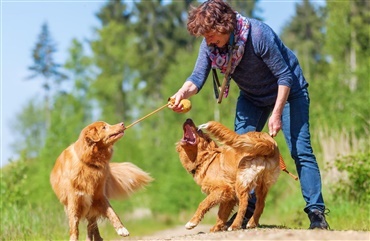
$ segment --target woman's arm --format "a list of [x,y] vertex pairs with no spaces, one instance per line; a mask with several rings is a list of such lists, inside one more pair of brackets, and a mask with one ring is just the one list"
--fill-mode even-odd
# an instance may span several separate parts
[[289,87],[283,85],[279,85],[277,97],[274,108],[271,115],[269,119],[268,125],[269,131],[270,136],[275,137],[277,134],[281,129],[282,124],[281,123],[281,118],[284,107],[289,95],[290,89]]
[[196,94],[200,91],[204,84],[209,74],[211,67],[211,62],[208,56],[207,51],[207,45],[205,40],[203,40],[200,46],[197,60],[194,69],[192,73],[185,82],[182,86],[171,98],[175,100],[173,105],[169,106],[173,111],[178,112],[182,112],[182,104],[179,102],[183,99],[187,99]]

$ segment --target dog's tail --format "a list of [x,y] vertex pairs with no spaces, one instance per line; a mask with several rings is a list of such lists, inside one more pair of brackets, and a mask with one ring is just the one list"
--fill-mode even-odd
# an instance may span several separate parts
[[110,163],[110,174],[106,183],[106,191],[107,197],[115,199],[124,198],[129,196],[137,190],[143,188],[153,180],[151,176],[135,165],[131,163],[127,162],[121,163]]
[[243,150],[251,155],[260,155],[271,156],[275,155],[277,151],[277,144],[273,138],[266,133],[262,132],[249,132],[245,134],[240,135],[218,122],[214,121],[209,121],[205,126],[205,128],[209,134],[210,134],[217,140],[222,144],[227,145],[236,149]]

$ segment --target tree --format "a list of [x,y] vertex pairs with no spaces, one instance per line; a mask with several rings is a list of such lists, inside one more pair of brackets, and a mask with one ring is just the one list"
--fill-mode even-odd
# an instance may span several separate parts
[[287,46],[295,52],[300,62],[306,78],[310,81],[316,79],[319,74],[323,72],[324,66],[327,66],[325,56],[323,53],[324,41],[324,16],[324,7],[315,7],[309,0],[305,0],[296,4],[296,13],[283,29],[281,38]]
[[241,15],[253,18],[260,19],[258,15],[258,14],[260,11],[259,7],[258,9],[257,7],[259,0],[251,0],[249,1],[229,1],[230,6],[231,6],[241,14]]
[[72,39],[71,46],[69,49],[69,57],[66,61],[64,66],[66,70],[70,72],[71,78],[74,82],[74,84],[71,93],[79,102],[83,110],[83,121],[85,124],[87,120],[91,120],[93,109],[91,87],[92,82],[96,75],[96,74],[92,69],[93,60],[89,57],[84,54],[83,44],[76,39]]
[[[119,120],[126,119],[130,114],[132,106],[130,103],[130,93],[140,87],[133,86],[132,82],[134,81],[135,75],[134,69],[131,69],[130,58],[132,55],[132,49],[130,49],[130,42],[132,42],[132,35],[128,30],[128,26],[112,21],[97,32],[99,37],[99,38],[91,42],[92,49],[94,53],[94,60],[99,72],[96,79],[93,81],[92,86],[94,90],[93,96],[97,101],[102,112],[102,116],[110,122],[115,122]],[[131,100],[134,102],[135,98]]]
[[327,74],[325,79],[318,88],[321,104],[317,108],[323,108],[322,112],[327,113],[333,113],[331,116],[325,115],[325,122],[329,123],[331,129],[336,126],[343,128],[348,131],[349,128],[359,136],[367,135],[370,129],[369,90],[369,63],[370,49],[368,44],[370,40],[369,31],[369,25],[370,1],[327,1],[327,8],[326,32],[324,49],[330,64],[326,70]]
[[40,99],[31,99],[22,110],[22,111],[18,113],[11,124],[11,127],[14,132],[14,136],[15,138],[14,143],[11,144],[12,149],[18,154],[26,159],[37,157],[45,141],[46,132],[45,121],[43,114],[43,110],[40,106]]
[[186,14],[188,2],[184,0],[183,4],[176,2],[167,3],[161,0],[153,0],[149,1],[141,1],[135,2],[135,14],[137,21],[133,22],[134,33],[137,37],[134,46],[137,56],[135,65],[140,73],[140,81],[145,83],[144,95],[150,95],[152,99],[163,100],[163,96],[160,95],[160,88],[162,88],[162,81],[171,64],[178,64],[174,62],[177,51],[182,48],[190,48],[194,40],[187,32],[186,27]]
[[[61,65],[54,62],[53,58],[56,51],[57,51],[56,46],[51,37],[48,27],[47,23],[44,23],[42,26],[41,32],[36,43],[36,45],[32,52],[32,55],[34,63],[29,68],[29,70],[34,73],[28,78],[31,79],[41,76],[44,82],[42,86],[45,92],[45,115],[46,125],[48,129],[50,122],[50,105],[49,101],[51,88],[53,84],[58,84],[67,78],[66,75],[59,71]],[[55,83],[49,82],[54,79]]]
[[368,78],[368,67],[370,50],[369,46],[370,2],[365,0],[359,1],[348,1],[336,2],[328,1],[327,5],[328,9],[327,30],[327,38],[325,49],[330,56],[332,61],[334,74],[342,76],[345,83],[349,87],[352,92],[358,89],[358,81],[363,78]]
[[109,25],[108,24],[112,21],[114,21],[118,23],[125,24],[129,22],[132,14],[132,11],[130,10],[128,5],[124,3],[123,4],[121,0],[115,0],[111,1],[108,1],[108,2],[96,15],[100,21],[101,21],[103,26]]
[[[193,40],[186,32],[185,22],[186,18],[184,6],[189,3],[184,0],[184,4],[174,3],[165,3],[161,1],[154,1],[132,2],[128,5],[119,1],[113,1],[104,6],[98,15],[103,24],[103,28],[98,30],[98,39],[92,42],[96,63],[101,72],[94,84],[96,91],[96,97],[99,101],[100,106],[104,106],[103,115],[113,122],[122,119],[128,120],[138,115],[138,110],[145,111],[149,103],[149,109],[155,105],[155,100],[163,101],[163,96],[159,95],[162,84],[162,80],[169,67],[173,63],[177,49],[182,47],[190,48]],[[131,106],[134,101],[137,107]],[[120,11],[112,11],[113,7]],[[148,102],[149,97],[152,101]]]

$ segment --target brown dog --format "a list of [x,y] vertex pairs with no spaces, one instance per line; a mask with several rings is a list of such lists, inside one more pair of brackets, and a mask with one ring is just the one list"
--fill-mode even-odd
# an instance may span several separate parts
[[[247,228],[253,228],[257,226],[265,204],[265,199],[269,189],[277,180],[280,172],[279,163],[280,154],[276,142],[267,133],[257,132],[251,132],[241,135],[239,135],[217,122],[211,121],[202,125],[197,128],[191,119],[187,119],[183,125],[184,134],[182,139],[177,143],[176,147],[181,162],[183,166],[192,176],[201,189],[207,196],[199,205],[197,210],[185,227],[191,229],[198,225],[208,210],[219,204],[218,216],[216,224],[211,228],[211,232],[226,230],[227,228],[226,222],[235,205],[239,205],[237,215],[234,221],[228,229],[229,231],[241,228],[243,218],[247,208],[249,192],[254,189],[257,199],[255,210],[253,216],[247,224]],[[215,141],[210,138],[210,135],[219,142],[222,146],[217,145]],[[204,133],[201,129],[205,129],[209,134]]]
[[50,180],[53,189],[60,202],[65,206],[65,210],[69,220],[70,236],[70,240],[78,240],[79,233],[78,228],[79,222],[82,218],[86,218],[88,222],[87,229],[87,240],[102,240],[98,229],[97,220],[102,217],[108,218],[119,235],[124,236],[128,236],[129,232],[123,225],[119,218],[109,203],[109,198],[114,198],[127,197],[135,191],[153,180],[150,176],[132,163],[109,163],[113,153],[113,146],[124,134],[125,127],[123,123],[112,125],[99,121],[89,125],[82,130],[77,141],[64,150],[58,158],[51,173]]

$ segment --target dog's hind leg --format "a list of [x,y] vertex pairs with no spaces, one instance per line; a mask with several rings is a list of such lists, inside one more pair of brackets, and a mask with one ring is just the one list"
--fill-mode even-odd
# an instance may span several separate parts
[[228,229],[228,231],[231,231],[241,229],[242,224],[244,216],[246,212],[248,204],[248,201],[249,193],[252,189],[251,185],[246,187],[238,185],[236,189],[237,195],[239,200],[239,204],[238,211],[236,217],[233,222]]
[[235,190],[239,201],[239,206],[237,214],[235,219],[232,224],[228,229],[230,231],[240,229],[243,221],[244,216],[247,210],[249,193],[254,189],[255,189],[258,183],[258,179],[262,172],[264,171],[265,167],[261,165],[262,159],[256,159],[252,157],[244,157],[239,164],[239,169],[237,174]]
[[226,222],[231,213],[231,212],[236,204],[236,200],[231,200],[229,201],[221,202],[220,205],[218,212],[218,217],[215,226],[214,226],[209,230],[212,232],[221,231],[225,231],[227,228]]
[[96,217],[92,217],[94,218],[88,218],[87,232],[87,236],[86,241],[101,241],[104,239],[100,236],[100,232],[99,231]]
[[273,184],[277,181],[280,171],[279,165],[275,167],[275,168],[266,172],[260,174],[257,181],[258,184],[255,189],[255,192],[257,200],[254,213],[247,225],[247,228],[252,228],[256,227],[259,223],[259,220],[264,210],[266,197],[269,190]]
[[269,187],[262,182],[265,181],[261,178],[262,179],[260,182],[259,180],[259,185],[255,188],[255,192],[257,200],[255,207],[255,210],[252,217],[251,218],[248,222],[247,226],[245,227],[250,228],[254,228],[258,226],[260,217],[262,215],[265,205],[265,201],[268,191]]
[[199,205],[197,210],[191,219],[185,226],[186,229],[191,229],[197,226],[204,216],[209,210],[220,202],[220,197],[222,196],[222,192],[215,190],[209,194]]

